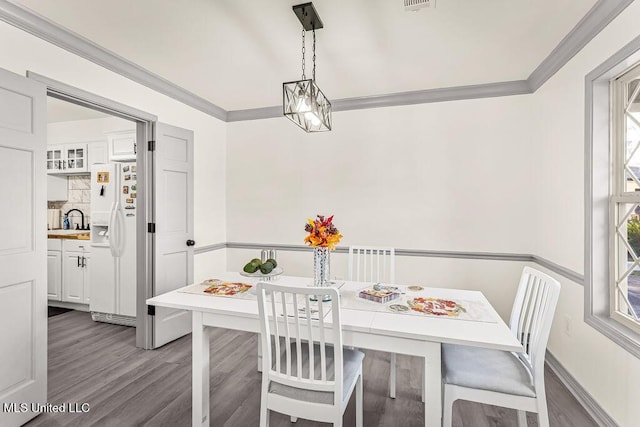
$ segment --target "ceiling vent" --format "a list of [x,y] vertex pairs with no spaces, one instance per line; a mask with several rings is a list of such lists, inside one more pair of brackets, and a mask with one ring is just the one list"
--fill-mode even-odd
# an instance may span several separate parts
[[435,8],[436,4],[436,0],[404,0],[404,5],[405,11],[417,11],[424,8],[428,8],[432,7]]

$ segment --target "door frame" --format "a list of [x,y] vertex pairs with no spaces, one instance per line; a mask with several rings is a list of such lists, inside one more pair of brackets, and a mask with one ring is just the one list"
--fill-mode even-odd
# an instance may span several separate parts
[[154,243],[153,234],[149,232],[147,224],[154,222],[155,216],[153,194],[153,178],[154,152],[149,149],[149,141],[155,141],[155,135],[157,116],[83,90],[36,73],[31,71],[26,71],[27,78],[46,84],[47,95],[59,99],[135,122],[138,148],[136,157],[138,186],[136,203],[138,208],[136,241],[137,245],[137,260],[136,325],[136,346],[146,349],[153,349],[153,316],[148,313],[146,300],[153,296],[154,272],[153,256],[154,250]]

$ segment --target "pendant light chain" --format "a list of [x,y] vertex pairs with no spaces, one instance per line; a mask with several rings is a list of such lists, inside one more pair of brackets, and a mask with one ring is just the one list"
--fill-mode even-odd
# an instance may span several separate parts
[[302,80],[306,80],[305,69],[305,34],[306,32],[303,27],[302,32]]
[[315,27],[313,27],[313,67],[312,78],[315,83],[316,80],[316,42]]

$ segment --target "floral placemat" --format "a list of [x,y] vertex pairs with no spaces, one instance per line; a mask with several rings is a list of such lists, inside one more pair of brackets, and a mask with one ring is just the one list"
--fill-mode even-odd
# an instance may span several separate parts
[[180,292],[204,295],[241,298],[248,299],[255,299],[254,285],[240,282],[236,282],[224,281],[220,279],[208,279],[199,284],[190,285],[178,292]]
[[342,292],[341,306],[346,309],[351,309],[402,314],[406,315],[423,316],[493,323],[498,322],[493,313],[483,300],[461,299],[457,298],[451,299],[440,298],[431,291],[420,286],[395,286],[385,285],[384,290],[395,289],[398,295],[395,299],[383,303],[361,297],[363,290]]

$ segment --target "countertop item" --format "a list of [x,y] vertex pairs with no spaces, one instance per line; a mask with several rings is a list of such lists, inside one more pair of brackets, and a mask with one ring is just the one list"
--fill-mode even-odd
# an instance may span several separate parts
[[48,230],[47,238],[67,239],[86,240],[90,240],[90,233],[86,230]]
[[61,220],[60,222],[61,214],[61,210],[59,209],[48,209],[47,211],[47,215],[48,229],[52,230],[57,229],[61,227]]

